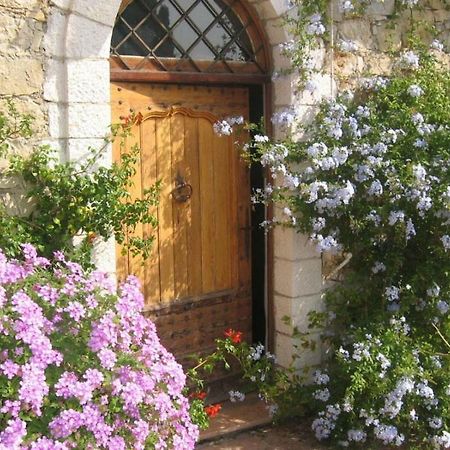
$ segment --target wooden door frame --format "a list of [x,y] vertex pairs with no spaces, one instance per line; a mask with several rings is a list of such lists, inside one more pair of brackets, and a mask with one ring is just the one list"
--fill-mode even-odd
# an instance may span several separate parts
[[[174,84],[229,87],[235,86],[252,87],[259,86],[263,96],[263,115],[265,119],[265,125],[268,133],[272,132],[271,121],[267,119],[271,116],[272,98],[272,89],[270,76],[264,75],[252,75],[191,73],[157,72],[142,72],[112,69],[110,72],[110,82],[118,81],[127,82],[157,84]],[[275,326],[273,284],[273,233],[269,232],[266,239],[265,260],[265,273],[263,274],[265,287],[265,315],[266,323],[265,344],[269,351],[274,352],[274,334]],[[266,215],[269,220],[273,217],[273,212],[272,207],[268,207]],[[265,176],[267,179],[267,172]]]

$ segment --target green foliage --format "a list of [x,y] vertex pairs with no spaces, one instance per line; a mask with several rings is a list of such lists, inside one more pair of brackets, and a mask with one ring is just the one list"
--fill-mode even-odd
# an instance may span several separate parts
[[[242,389],[244,393],[234,392],[239,397],[244,398],[246,392],[257,391],[267,404],[272,415],[278,420],[304,415],[306,405],[304,400],[299,400],[298,390],[302,389],[298,375],[293,371],[287,371],[276,366],[274,356],[265,350],[261,344],[252,345],[242,340],[242,333],[234,330],[227,330],[224,338],[216,338],[216,350],[210,354],[202,357],[197,357],[197,364],[187,372],[191,393],[190,397],[194,399],[191,403],[191,416],[194,422],[202,428],[206,428],[209,423],[207,411],[207,407],[202,409],[206,395],[203,391],[205,387],[205,378],[219,368],[227,370],[239,368],[243,384]],[[233,392],[230,392],[230,397],[234,402]]]
[[[138,223],[148,224],[154,229],[157,224],[156,217],[149,211],[158,203],[159,183],[144,191],[142,199],[134,199],[129,194],[140,153],[139,149],[136,145],[128,152],[122,152],[121,160],[110,167],[98,166],[104,149],[98,150],[91,149],[91,155],[82,163],[68,162],[61,162],[48,146],[41,146],[33,148],[29,155],[23,156],[12,152],[8,142],[17,137],[31,137],[30,118],[19,115],[13,105],[9,104],[8,114],[0,115],[0,132],[2,156],[7,158],[8,165],[1,173],[3,180],[21,181],[26,190],[25,196],[32,212],[25,216],[10,214],[4,205],[0,205],[0,226],[3,231],[0,237],[0,246],[8,256],[18,256],[21,252],[20,243],[29,242],[36,246],[43,255],[49,256],[56,250],[70,251],[73,256],[88,263],[93,239],[100,238],[105,240],[114,235],[118,243],[123,245],[124,251],[130,250],[134,254],[141,253],[145,259],[149,254],[153,239],[152,235],[144,237],[132,236]],[[113,127],[113,139],[120,139],[122,144],[130,132],[130,126],[121,125]],[[74,236],[84,236],[82,243],[76,248],[72,247]]]
[[419,448],[448,448],[450,444],[450,283],[449,278],[450,220],[450,97],[450,72],[416,42],[416,48],[399,54],[390,79],[370,78],[353,93],[344,93],[335,99],[324,102],[312,124],[304,128],[306,139],[301,142],[289,138],[278,143],[257,135],[248,150],[248,158],[259,153],[259,159],[277,181],[254,194],[255,201],[282,203],[284,212],[269,225],[284,224],[309,235],[320,251],[344,254],[348,260],[344,280],[325,294],[326,311],[310,313],[311,327],[322,327],[324,343],[332,356],[326,365],[326,372],[317,374],[311,387],[297,386],[297,395],[304,400],[309,390],[309,406],[317,412],[312,428],[319,439],[331,438],[343,445],[367,446],[366,441],[378,440],[385,444],[398,446],[404,443]]

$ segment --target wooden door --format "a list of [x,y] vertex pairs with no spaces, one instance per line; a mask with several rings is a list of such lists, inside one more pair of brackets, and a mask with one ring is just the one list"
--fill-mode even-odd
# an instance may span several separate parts
[[[155,210],[159,223],[151,257],[143,263],[141,258],[129,254],[123,255],[117,248],[117,264],[118,278],[122,279],[128,274],[135,274],[140,278],[144,292],[147,311],[156,322],[161,340],[180,360],[193,353],[208,351],[228,327],[242,331],[247,340],[251,341],[251,298],[249,173],[245,163],[241,161],[234,145],[235,136],[217,136],[213,130],[213,122],[228,116],[241,115],[248,119],[248,92],[246,88],[230,88],[170,85],[153,85],[115,81],[112,85],[112,101],[113,123],[132,113],[142,114],[142,120],[133,126],[132,134],[122,151],[137,143],[142,151],[132,194],[136,198],[156,181],[161,180],[160,204]],[[139,226],[136,233],[145,237],[151,230],[146,226]],[[119,158],[120,146],[115,143],[114,152],[115,161]],[[183,182],[186,188],[177,189]]]

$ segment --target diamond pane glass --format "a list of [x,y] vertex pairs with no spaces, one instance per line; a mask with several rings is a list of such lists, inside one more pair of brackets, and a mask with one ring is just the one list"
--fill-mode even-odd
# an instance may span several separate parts
[[[111,54],[124,62],[123,66],[131,68],[126,61],[126,57],[136,56],[156,61],[163,70],[180,70],[180,67],[193,67],[198,71],[215,71],[221,67],[226,68],[226,72],[233,72],[231,62],[252,62],[260,73],[264,70],[257,60],[255,54],[259,52],[261,45],[257,37],[259,32],[251,16],[238,0],[125,0],[116,21],[111,42]],[[166,65],[167,59],[184,60],[187,64],[177,63]],[[211,69],[212,64],[219,62],[216,69]],[[255,36],[257,41],[254,46]]]

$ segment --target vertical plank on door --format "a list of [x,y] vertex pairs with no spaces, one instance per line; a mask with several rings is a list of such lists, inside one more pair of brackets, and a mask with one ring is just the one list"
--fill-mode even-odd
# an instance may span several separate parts
[[[141,157],[142,153],[141,130],[139,124],[134,124],[131,129],[130,135],[127,138],[126,147],[128,152],[132,152],[135,150],[135,146],[139,146],[140,152],[138,155],[138,159],[134,166],[136,171],[135,175],[131,179],[132,184],[129,189],[129,192],[131,201],[142,198],[142,170]],[[129,260],[129,273],[138,277],[142,286],[144,283],[144,270],[143,259],[141,255],[134,256],[130,251],[128,256]],[[143,227],[142,223],[138,223],[135,227],[134,231],[130,231],[129,236],[130,240],[132,237],[143,238]]]
[[165,118],[159,118],[155,120],[156,124],[157,167],[158,177],[161,181],[160,202],[158,210],[159,226],[159,262],[161,293],[161,301],[168,302],[174,298],[174,261],[173,238],[173,221],[172,200],[171,193],[173,189],[172,172],[171,168],[172,162],[170,121]]
[[[187,226],[186,222],[188,209],[190,200],[189,199],[184,202],[180,202],[172,197],[173,215],[173,240],[174,262],[174,280],[175,298],[183,298],[187,296],[188,290],[188,277],[187,268],[188,264],[187,243]],[[181,114],[173,114],[165,120],[170,121],[172,158],[172,185],[174,189],[177,183],[182,181],[189,183],[186,173],[186,166],[184,142],[185,124],[185,116]]]
[[[124,251],[124,246],[120,244],[116,241],[115,248],[116,246],[116,275],[119,282],[123,281],[129,273],[128,260],[128,251]],[[113,161],[120,165],[122,151],[126,151],[125,146],[125,142],[123,142],[117,137],[113,144]],[[114,108],[112,113],[113,117],[113,120],[117,119]],[[125,244],[128,240],[128,237],[129,236],[125,235]]]
[[[143,286],[146,305],[153,305],[159,303],[161,299],[160,286],[159,261],[159,243],[158,230],[153,228],[151,224],[143,224],[144,239],[153,236],[154,238],[150,255],[145,261],[144,270],[144,286]],[[142,155],[141,159],[142,167],[142,186],[143,190],[151,188],[158,180],[157,173],[157,167],[156,128],[156,122],[154,118],[142,121],[141,128]],[[159,208],[155,207],[149,212],[157,216]]]
[[215,274],[215,288],[218,290],[225,289],[230,287],[231,269],[230,258],[231,254],[230,249],[230,227],[231,223],[230,210],[230,186],[234,186],[234,180],[230,179],[229,160],[229,152],[234,150],[231,145],[231,137],[225,136],[214,136],[212,148],[209,150],[212,152],[214,161],[214,180],[215,206],[215,229],[214,252],[216,257]]
[[215,234],[215,219],[216,207],[214,193],[214,165],[212,149],[213,141],[213,130],[210,122],[205,119],[201,118],[198,120],[199,132],[200,189],[201,213],[202,264],[202,292],[206,293],[214,291],[215,277],[215,248],[214,244]]
[[186,178],[192,187],[192,196],[188,204],[186,222],[188,239],[187,240],[187,251],[189,259],[188,267],[188,296],[194,296],[202,294],[202,250],[200,188],[199,136],[198,119],[185,116],[185,147],[186,169]]

